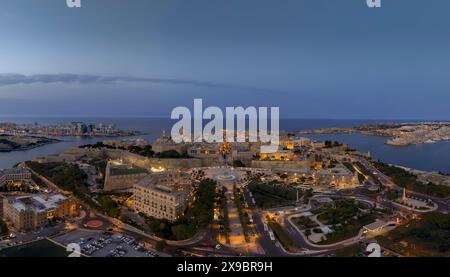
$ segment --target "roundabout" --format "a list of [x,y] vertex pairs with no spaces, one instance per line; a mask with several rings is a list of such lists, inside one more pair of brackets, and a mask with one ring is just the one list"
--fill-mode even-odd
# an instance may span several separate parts
[[103,226],[104,225],[103,221],[99,220],[89,220],[85,225],[87,228],[92,229],[97,229]]
[[236,180],[238,178],[231,172],[235,170],[234,169],[227,166],[220,168],[221,169],[218,175],[214,176],[214,179],[220,182],[232,182]]

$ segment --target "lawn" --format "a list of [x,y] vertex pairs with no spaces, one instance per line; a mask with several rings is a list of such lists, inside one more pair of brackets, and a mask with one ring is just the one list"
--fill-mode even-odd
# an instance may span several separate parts
[[301,217],[297,217],[292,219],[292,221],[300,230],[304,230],[313,228],[318,227],[318,224],[312,220],[308,217],[303,216]]
[[297,196],[297,193],[295,189],[286,188],[281,185],[273,184],[268,184],[253,182],[248,187],[252,193],[254,197],[258,207],[265,209],[283,206],[288,205],[295,201]]
[[372,213],[364,213],[359,209],[363,208],[362,204],[354,200],[349,200],[341,200],[335,201],[335,207],[327,207],[322,213],[318,215],[318,220],[324,224],[331,225],[330,227],[334,232],[326,235],[326,239],[318,243],[320,244],[331,244],[357,236],[362,227],[375,221],[376,215]]

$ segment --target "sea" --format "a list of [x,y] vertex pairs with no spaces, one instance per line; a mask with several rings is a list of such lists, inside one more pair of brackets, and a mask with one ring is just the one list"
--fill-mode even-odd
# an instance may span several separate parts
[[[319,140],[332,140],[348,144],[353,148],[360,151],[370,152],[373,158],[388,163],[426,171],[438,171],[450,174],[450,141],[444,141],[431,144],[414,145],[403,147],[392,146],[385,144],[386,137],[369,136],[361,134],[322,134],[318,135],[299,135],[301,136]],[[1,122],[52,124],[65,124],[75,121],[82,121],[86,123],[102,123],[115,124],[119,129],[140,131],[145,134],[134,138],[141,138],[152,142],[158,138],[164,130],[169,133],[175,121],[165,118],[60,118],[52,117],[48,118],[6,117],[0,117]],[[0,153],[0,169],[10,168],[21,162],[52,154],[57,154],[68,148],[87,144],[91,144],[110,138],[100,137],[57,137],[62,142],[46,145],[29,150]],[[295,133],[305,130],[334,127],[351,127],[376,123],[397,123],[405,121],[338,119],[280,119],[280,129],[286,131]],[[114,139],[128,139],[131,137],[119,138]]]
[[46,239],[36,241],[19,245],[1,250],[0,251],[0,257],[67,257],[68,253],[64,247],[58,245],[51,241]]

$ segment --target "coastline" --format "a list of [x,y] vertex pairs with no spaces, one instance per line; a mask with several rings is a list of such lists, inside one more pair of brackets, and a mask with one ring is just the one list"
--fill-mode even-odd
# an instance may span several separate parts
[[313,129],[300,131],[300,134],[309,135],[343,134],[360,134],[377,137],[384,137],[388,138],[384,143],[389,146],[404,147],[413,145],[430,144],[446,141],[450,141],[450,122],[414,122],[391,124],[372,124],[349,127],[337,127]]
[[[374,159],[379,159],[387,163],[400,165],[427,171],[438,171],[449,173],[450,167],[450,141],[443,141],[431,144],[411,145],[406,147],[402,146],[392,146],[385,144],[385,139],[381,136],[371,136],[356,132],[349,134],[337,134],[309,135],[299,136],[322,141],[328,140],[337,141],[350,145],[355,149],[367,153],[369,151]],[[4,152],[0,152],[0,168],[10,168],[15,164],[26,160],[30,160],[34,157],[38,157],[60,153],[67,148],[88,144],[94,144],[103,138],[89,137],[73,137],[65,139],[61,137],[62,142],[43,145],[35,148],[21,151]],[[129,128],[140,132],[145,135],[139,136],[133,136],[128,139],[138,138],[153,142],[160,136],[162,130],[166,130],[170,129],[171,121],[165,118],[90,118],[89,121],[96,122],[108,121],[124,130]],[[337,127],[344,128],[373,124],[375,121],[353,120],[304,119],[281,119],[280,124],[280,128],[289,132],[298,134],[308,130]],[[69,122],[77,119],[76,118],[62,119],[53,119],[40,120],[47,124],[55,124],[55,122]],[[10,118],[9,121],[20,122],[32,122],[37,119],[32,118],[24,120],[25,119]]]
[[58,135],[56,136],[52,135],[36,136],[38,134],[29,134],[26,136],[40,139],[44,139],[48,140],[48,141],[33,145],[11,149],[0,149],[0,153],[22,152],[42,147],[47,145],[60,143],[65,141],[60,139],[55,138],[53,137],[68,138],[87,138],[91,139],[100,138],[130,138],[142,136],[147,135],[146,133],[137,131],[132,134],[124,135],[125,134],[117,135],[83,135],[79,136],[67,135]]
[[[4,153],[19,152],[26,151],[37,148],[42,147],[46,145],[48,145],[62,142],[62,140],[45,138],[46,139],[50,140],[46,142],[44,142],[30,146],[20,147],[21,148],[10,149],[4,150],[0,149],[0,153]],[[44,138],[43,136],[42,138]]]

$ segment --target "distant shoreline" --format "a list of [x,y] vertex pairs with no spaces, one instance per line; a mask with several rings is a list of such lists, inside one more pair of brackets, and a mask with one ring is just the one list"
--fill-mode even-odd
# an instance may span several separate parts
[[19,147],[20,148],[6,149],[0,149],[0,153],[4,153],[15,152],[25,151],[51,144],[62,142],[62,141],[57,139],[44,137],[32,136],[27,136],[30,137],[39,139],[43,139],[47,140],[47,141],[35,144],[35,145]]
[[446,121],[438,121],[434,122],[407,122],[395,124],[371,124],[352,127],[338,127],[324,128],[308,130],[304,130],[299,133],[307,135],[324,134],[353,134],[358,133],[371,136],[383,137],[387,137],[388,139],[385,144],[396,147],[404,147],[414,145],[427,144],[450,140],[450,122]]

